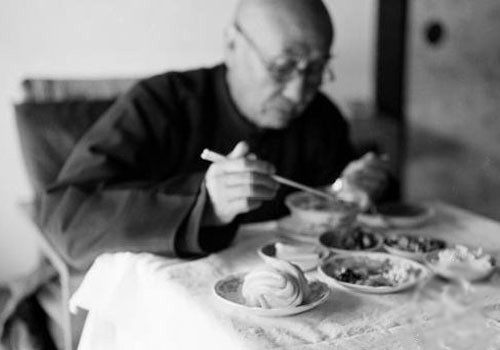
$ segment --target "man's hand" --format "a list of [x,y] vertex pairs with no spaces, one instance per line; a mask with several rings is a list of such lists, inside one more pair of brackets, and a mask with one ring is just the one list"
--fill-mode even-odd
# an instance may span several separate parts
[[388,185],[389,173],[389,169],[387,161],[370,152],[359,159],[352,162],[344,169],[342,176],[343,180],[347,181],[348,185],[363,191],[367,193],[372,201],[378,199],[383,193]]
[[264,201],[274,199],[279,185],[269,176],[275,172],[274,167],[269,163],[258,159],[254,156],[249,154],[249,146],[244,142],[239,142],[227,157],[227,159],[216,162],[209,167],[205,178],[205,182],[210,201],[211,208],[207,208],[212,217],[208,221],[215,223],[223,224],[231,222],[236,215],[250,211],[260,206]]

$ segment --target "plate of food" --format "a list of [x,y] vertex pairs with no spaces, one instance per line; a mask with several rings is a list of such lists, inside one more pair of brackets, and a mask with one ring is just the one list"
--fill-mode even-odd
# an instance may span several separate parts
[[328,250],[317,245],[291,241],[291,240],[287,242],[283,241],[272,243],[265,245],[258,250],[259,255],[265,262],[269,259],[281,259],[292,263],[298,266],[304,271],[309,271],[314,269],[319,265],[321,261],[328,257],[330,253]]
[[337,255],[325,261],[318,269],[320,274],[325,280],[329,281],[338,286],[352,290],[357,292],[381,294],[398,292],[409,288],[426,281],[431,277],[430,271],[424,266],[412,260],[383,253],[369,252],[353,252],[348,254],[343,254]]
[[330,227],[337,227],[351,223],[355,218],[357,213],[357,209],[355,205],[338,200],[334,198],[330,199],[307,192],[299,192],[301,191],[292,193],[285,198],[285,205],[289,208],[292,217],[294,217],[303,222],[309,224]]
[[341,229],[329,231],[322,234],[319,238],[320,244],[324,247],[335,253],[344,253],[352,251],[374,251],[382,247],[383,239],[381,235],[370,228],[359,226],[355,226],[348,229]]
[[489,254],[484,252],[482,248],[474,248],[461,245],[458,245],[428,254],[425,259],[427,266],[436,274],[447,279],[454,280],[478,281],[489,277],[497,266],[496,260]]
[[296,266],[285,261],[276,260],[248,272],[228,276],[218,281],[214,286],[214,293],[219,300],[236,310],[260,316],[278,317],[295,315],[312,309],[325,302],[330,294],[330,290],[324,282],[318,281],[308,281],[301,270]]
[[358,214],[358,220],[362,223],[373,226],[382,226],[398,228],[403,228],[416,227],[424,224],[436,214],[433,208],[427,205],[415,203],[401,202],[391,202],[382,204],[376,207],[376,209],[366,213]]
[[423,262],[425,258],[426,254],[446,248],[446,242],[440,239],[429,237],[420,236],[405,234],[392,234],[384,238],[384,249],[389,253],[414,260]]

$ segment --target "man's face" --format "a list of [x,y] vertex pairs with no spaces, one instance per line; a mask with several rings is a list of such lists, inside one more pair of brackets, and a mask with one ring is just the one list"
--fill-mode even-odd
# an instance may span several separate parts
[[299,26],[290,31],[275,25],[273,32],[263,33],[252,33],[236,23],[234,27],[235,37],[235,46],[228,60],[231,94],[241,112],[252,122],[261,128],[280,129],[286,127],[291,121],[302,113],[319,89],[329,57],[330,42],[321,37],[321,33],[310,30],[302,30]]

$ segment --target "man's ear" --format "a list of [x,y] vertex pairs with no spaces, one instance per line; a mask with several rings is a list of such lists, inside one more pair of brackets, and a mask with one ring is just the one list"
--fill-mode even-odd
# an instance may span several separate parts
[[224,33],[224,44],[225,50],[230,51],[234,50],[236,43],[237,34],[234,25],[230,25],[225,28]]
[[233,64],[235,58],[235,54],[237,42],[237,35],[236,30],[233,25],[229,25],[231,26],[226,27],[224,31],[224,59],[227,67],[230,68]]

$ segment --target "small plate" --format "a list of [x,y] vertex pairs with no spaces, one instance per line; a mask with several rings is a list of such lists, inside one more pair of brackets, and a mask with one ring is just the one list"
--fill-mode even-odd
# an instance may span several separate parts
[[[357,292],[378,294],[382,294],[398,292],[407,289],[425,281],[431,277],[430,271],[424,266],[412,260],[383,253],[367,252],[353,252],[353,253],[337,255],[329,259],[319,266],[318,271],[323,278],[342,288],[346,288]],[[359,267],[366,271],[388,261],[394,268],[393,273],[397,275],[398,270],[404,272],[400,277],[403,279],[395,285],[369,286],[371,285],[358,284],[345,282],[334,277],[332,270],[341,266],[350,267],[354,266]]]
[[269,259],[278,259],[287,261],[296,265],[303,271],[307,271],[314,270],[324,259],[328,257],[330,253],[327,250],[317,246],[304,244],[300,244],[296,245],[292,244],[289,246],[298,248],[304,246],[304,250],[312,250],[311,254],[300,254],[300,251],[297,252],[297,257],[293,257],[292,254],[288,255],[284,257],[277,256],[277,249],[276,245],[278,242],[274,243],[268,244],[262,247],[257,251],[259,256],[265,261]]
[[471,282],[485,279],[491,275],[495,269],[497,264],[494,258],[490,255],[484,252],[479,248],[474,248],[458,245],[457,246],[427,254],[425,258],[425,262],[429,269],[438,275],[447,279],[456,281],[465,280]]
[[343,235],[349,235],[344,233],[339,230],[334,230],[327,232],[323,233],[319,238],[319,243],[324,247],[334,253],[340,254],[344,254],[359,251],[367,252],[368,251],[375,251],[381,248],[383,241],[383,237],[379,233],[367,230],[373,237],[375,244],[371,247],[364,249],[348,249],[342,245],[342,239]]
[[242,295],[242,286],[246,273],[231,275],[218,281],[214,287],[214,291],[219,300],[236,309],[244,312],[248,312],[258,316],[279,317],[294,315],[310,310],[325,302],[328,298],[330,294],[330,290],[326,284],[320,281],[315,281],[309,282],[310,294],[301,305],[294,307],[268,309],[250,306],[246,305],[244,297]]
[[377,213],[373,214],[359,214],[357,219],[361,222],[371,226],[381,227],[408,228],[420,226],[424,224],[436,214],[433,208],[422,204],[398,202],[393,203],[388,203],[380,205],[377,209]]
[[[384,248],[388,253],[421,262],[424,262],[426,255],[433,252],[446,248],[447,244],[443,240],[430,237],[419,236],[403,234],[392,234],[384,239]],[[410,244],[414,247],[418,246],[423,251],[414,251],[409,248],[405,249],[401,246]],[[395,240],[401,240],[397,244]]]

